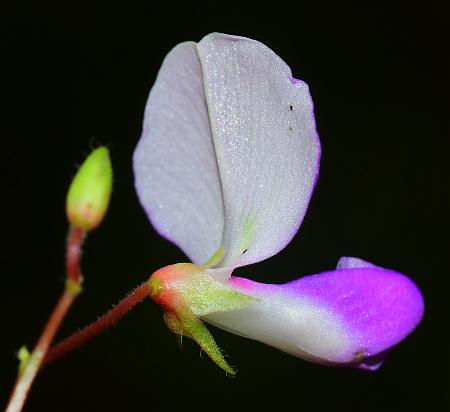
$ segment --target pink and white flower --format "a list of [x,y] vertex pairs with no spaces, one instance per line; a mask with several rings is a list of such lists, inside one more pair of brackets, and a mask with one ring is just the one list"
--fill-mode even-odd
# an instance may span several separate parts
[[353,366],[375,369],[382,355],[414,330],[423,316],[424,305],[421,293],[412,281],[400,273],[378,267],[357,258],[341,258],[336,270],[306,277],[281,285],[260,284],[246,279],[231,276],[233,269],[266,259],[281,251],[295,235],[305,215],[319,173],[320,143],[315,124],[312,101],[306,83],[294,78],[285,62],[266,46],[251,39],[214,33],[203,38],[199,43],[189,42],[179,44],[165,58],[147,102],[142,136],[134,154],[134,165],[136,188],[141,202],[152,224],[161,235],[179,246],[194,264],[168,266],[151,277],[154,298],[165,310],[167,322],[172,331],[195,338],[217,363],[208,347],[210,336],[203,329],[201,319],[237,334],[263,342],[296,356],[324,364]]

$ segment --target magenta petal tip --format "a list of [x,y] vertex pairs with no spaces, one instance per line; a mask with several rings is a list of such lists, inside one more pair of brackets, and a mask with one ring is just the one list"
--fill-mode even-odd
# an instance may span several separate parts
[[366,265],[367,267],[353,266],[349,269],[341,269],[303,278],[290,284],[301,296],[308,297],[335,314],[345,326],[346,332],[352,337],[347,356],[354,354],[356,359],[359,353],[362,359],[375,356],[387,350],[400,342],[415,329],[423,317],[424,305],[422,294],[415,284],[407,277],[397,272]]
[[377,267],[360,259],[347,258],[341,260],[337,270],[301,278],[283,285],[272,285],[256,283],[247,279],[231,277],[229,283],[237,290],[260,299],[261,303],[245,309],[224,314],[214,314],[208,320],[220,327],[250,338],[258,340],[297,356],[316,362],[330,365],[356,367],[368,370],[375,370],[380,367],[387,352],[401,341],[415,329],[423,317],[424,305],[422,294],[412,280],[397,272]]

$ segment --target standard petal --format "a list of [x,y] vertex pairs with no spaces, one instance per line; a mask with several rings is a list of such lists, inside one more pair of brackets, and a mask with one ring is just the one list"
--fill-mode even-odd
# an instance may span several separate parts
[[303,219],[318,175],[320,152],[320,144],[315,125],[312,101],[306,83],[293,78],[289,67],[271,49],[256,41],[245,38],[214,33],[205,37],[197,46],[204,77],[204,85],[224,199],[225,227],[223,242],[225,253],[221,266],[240,266],[263,260],[277,253],[285,247],[296,233]]
[[270,49],[255,40],[219,34],[207,35],[199,44],[184,43],[174,48],[165,59],[147,103],[142,137],[134,155],[136,186],[141,201],[155,228],[164,236],[175,243],[196,263],[205,263],[221,246],[225,249],[221,266],[234,267],[260,261],[277,253],[292,239],[302,221],[318,175],[320,152],[320,145],[314,122],[312,101],[306,84],[293,78],[289,67]]
[[209,118],[204,91],[202,71],[195,43],[189,42],[176,46],[166,57],[160,70],[155,84],[150,93],[145,112],[142,136],[134,154],[135,184],[140,200],[152,223],[158,232],[179,246],[194,263],[205,263],[221,245],[224,222],[223,201],[216,157],[213,146]]
[[231,277],[229,283],[238,291],[260,299],[262,303],[243,309],[226,313],[215,313],[203,318],[215,325],[240,335],[261,341],[291,354],[313,361],[326,364],[345,364],[374,369],[379,361],[378,357],[398,343],[414,330],[422,318],[424,307],[422,295],[414,283],[408,277],[393,271],[374,267],[342,269],[310,276],[282,285],[270,285],[260,284],[243,278]]

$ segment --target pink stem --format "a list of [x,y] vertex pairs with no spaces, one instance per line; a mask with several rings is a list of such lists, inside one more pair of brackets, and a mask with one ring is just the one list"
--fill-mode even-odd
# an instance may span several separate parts
[[83,241],[86,233],[81,227],[71,226],[68,237],[67,241],[66,252],[66,273],[67,279],[69,279],[75,283],[79,283],[81,280],[80,265],[80,261]]
[[85,233],[82,228],[71,227],[68,235],[66,261],[67,277],[66,286],[51,314],[35,347],[29,358],[24,363],[22,370],[20,370],[7,406],[6,412],[20,412],[24,405],[32,385],[50,346],[61,324],[77,296],[81,291],[81,284],[82,278],[80,272],[80,262],[81,248]]
[[97,320],[84,328],[80,331],[65,339],[51,348],[48,352],[44,360],[44,365],[47,365],[55,361],[69,352],[87,343],[106,330],[113,326],[135,306],[146,298],[150,296],[150,289],[148,282],[144,282],[130,293],[114,307],[108,311],[101,317]]

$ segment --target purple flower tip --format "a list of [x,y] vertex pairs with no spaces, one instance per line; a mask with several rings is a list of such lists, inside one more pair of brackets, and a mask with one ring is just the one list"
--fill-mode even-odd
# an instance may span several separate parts
[[[421,292],[409,278],[397,272],[375,267],[341,269],[303,278],[289,284],[298,294],[312,299],[337,315],[346,327],[347,331],[353,338],[353,350],[356,358],[360,354],[361,358],[367,360],[384,352],[401,341],[415,329],[422,319],[424,311],[424,302]],[[360,362],[371,369],[380,364],[379,358],[368,363]]]
[[233,312],[213,314],[207,320],[230,331],[264,342],[294,355],[320,363],[337,366],[346,366],[375,371],[382,363],[388,351],[413,331],[422,319],[424,310],[424,302],[421,293],[415,284],[407,277],[397,272],[377,267],[360,259],[346,258],[341,260],[336,270],[305,277],[282,285],[261,284],[244,278],[231,277],[229,283],[238,291],[258,298],[260,303],[245,309]]

